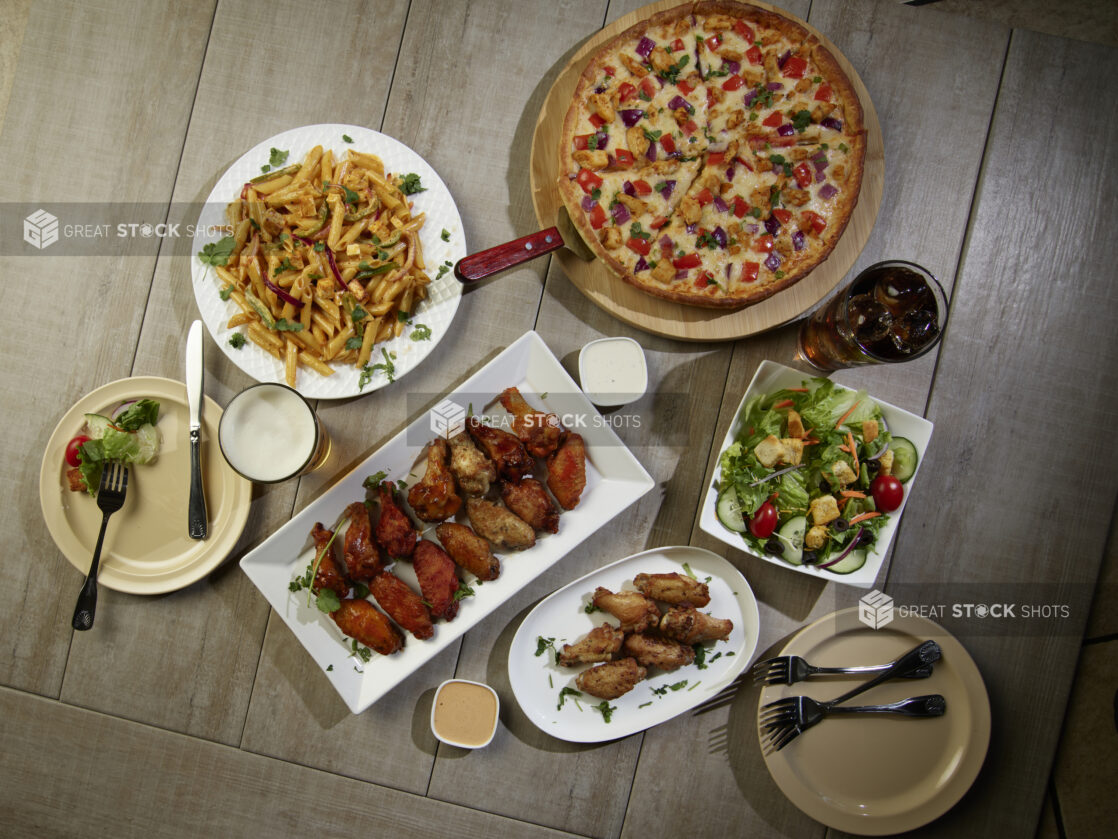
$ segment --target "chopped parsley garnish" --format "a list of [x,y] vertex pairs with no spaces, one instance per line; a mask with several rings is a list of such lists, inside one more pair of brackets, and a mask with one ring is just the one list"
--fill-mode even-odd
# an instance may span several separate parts
[[297,269],[291,264],[290,259],[285,257],[272,273],[276,275]]
[[454,601],[459,601],[466,597],[474,596],[476,592],[473,587],[472,587],[463,581],[461,581],[458,587],[452,596]]
[[325,249],[325,243],[321,241],[315,243],[314,248],[314,252],[323,252]]
[[349,205],[355,205],[359,203],[360,199],[360,195],[346,187],[339,184],[344,192],[345,199],[345,203]]
[[283,318],[275,320],[274,330],[279,331],[299,332],[303,330],[303,324],[299,322],[293,322]]
[[362,483],[363,488],[371,490],[375,490],[382,483],[388,478],[387,472],[382,470],[366,477]]
[[343,141],[347,143],[352,143],[354,142],[352,138],[348,135],[343,133],[342,137]]
[[650,239],[652,234],[649,232],[643,230],[641,224],[638,222],[633,222],[630,228],[630,237],[633,238]]
[[229,285],[223,287],[219,292],[219,296],[222,301],[227,301],[229,300],[234,289],[233,285]]
[[441,230],[440,237],[443,241],[449,242],[451,234],[446,228]]
[[410,336],[411,340],[414,341],[430,340],[432,335],[430,327],[424,324],[416,324],[415,327]]
[[662,132],[661,130],[650,130],[646,128],[642,128],[644,136],[651,142],[655,142],[660,139]]
[[613,711],[617,710],[616,706],[612,706],[604,699],[600,704],[591,707],[601,712],[605,723],[610,723]]
[[359,644],[357,640],[353,638],[351,645],[351,656],[359,658],[363,662],[367,663],[372,658],[372,650]]
[[228,340],[229,345],[236,349],[240,349],[245,345],[246,341],[244,334],[237,332],[230,336]]
[[807,110],[801,110],[794,113],[791,120],[793,127],[797,132],[802,133],[811,123],[811,113]]
[[435,279],[437,280],[444,276],[453,266],[453,264],[449,259],[439,266]]
[[707,666],[706,658],[707,648],[701,644],[692,645],[695,653],[694,662],[698,669],[706,669],[708,665]]
[[592,601],[588,601],[582,610],[587,614],[591,614],[601,610]]
[[402,176],[400,180],[399,187],[401,191],[404,195],[410,195],[427,190],[421,185],[420,176],[416,173],[409,173]]
[[690,58],[689,54],[683,54],[677,62],[666,70],[657,74],[666,81],[673,83],[677,82],[679,75],[689,62]]
[[222,267],[226,266],[236,244],[233,236],[225,236],[217,242],[206,244],[198,254],[199,259],[205,264]]
[[557,707],[557,710],[561,709],[566,701],[567,697],[571,697],[575,703],[575,704],[581,711],[581,706],[578,702],[578,698],[582,696],[581,692],[573,688],[567,687],[563,687],[559,693],[559,699]]

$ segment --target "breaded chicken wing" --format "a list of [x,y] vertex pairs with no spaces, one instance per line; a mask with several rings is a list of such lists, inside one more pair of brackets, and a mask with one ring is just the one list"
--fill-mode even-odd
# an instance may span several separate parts
[[380,513],[375,532],[375,540],[391,559],[406,558],[412,555],[418,536],[409,518],[397,504],[394,498],[394,483],[384,482],[378,486],[377,491],[380,504]]
[[343,555],[348,575],[352,580],[369,581],[384,569],[384,561],[379,548],[373,541],[371,535],[371,524],[368,508],[364,502],[354,502],[347,506],[344,514],[349,523],[343,538]]
[[696,607],[706,606],[711,601],[707,584],[677,572],[666,573],[652,574],[640,573],[634,579],[634,583],[639,591],[651,598],[675,605],[686,603]]
[[563,430],[559,420],[554,414],[537,411],[526,402],[516,387],[509,387],[499,395],[499,400],[506,411],[513,415],[513,430],[530,454],[542,458],[550,454],[558,447]]
[[404,644],[402,635],[390,621],[368,601],[364,599],[343,599],[338,610],[331,613],[331,617],[343,633],[382,655],[390,655],[401,649]]
[[573,644],[565,644],[559,654],[559,664],[565,666],[573,666],[581,664],[610,661],[615,653],[620,651],[625,634],[609,623],[604,623],[590,631],[585,637]]
[[518,481],[530,473],[534,466],[534,462],[524,446],[516,436],[503,430],[486,425],[476,416],[469,416],[466,422],[467,431],[494,464],[499,475],[509,481]]
[[504,507],[481,498],[469,497],[466,505],[471,525],[476,534],[490,541],[495,545],[511,549],[523,549],[533,546],[536,540],[534,528]]
[[659,625],[660,631],[665,635],[686,644],[693,644],[705,641],[726,640],[733,628],[733,622],[728,619],[718,619],[701,612],[689,605],[672,607],[664,614]]
[[454,478],[447,465],[448,453],[448,444],[443,438],[437,438],[428,446],[426,469],[422,479],[411,487],[408,492],[408,502],[418,518],[427,522],[443,521],[457,513],[462,503],[456,489]]
[[517,516],[526,522],[534,529],[554,533],[558,532],[559,520],[559,512],[542,484],[533,478],[525,478],[518,483],[504,482],[501,489],[502,497],[507,507]]
[[547,485],[561,506],[565,509],[570,510],[577,506],[586,484],[586,462],[585,445],[582,437],[576,433],[567,431],[559,447],[547,458]]
[[377,602],[396,623],[417,638],[422,640],[432,637],[434,630],[429,610],[420,597],[404,582],[391,572],[384,571],[370,582],[370,592]]
[[334,532],[323,527],[322,523],[316,522],[312,528],[311,534],[315,547],[315,556],[318,564],[313,583],[313,591],[317,593],[324,589],[332,590],[341,598],[345,598],[349,592],[349,585],[344,576],[335,557],[333,542]]
[[650,627],[656,626],[660,620],[660,612],[654,601],[639,592],[629,591],[612,592],[603,587],[597,587],[592,597],[592,604],[617,618],[620,622],[620,629],[624,632],[641,632]]
[[626,636],[622,648],[625,654],[633,657],[641,665],[647,667],[656,667],[668,671],[692,664],[696,656],[693,647],[670,639],[656,637],[637,633]]
[[449,440],[450,458],[450,469],[457,481],[461,492],[468,495],[485,495],[489,490],[490,484],[497,480],[497,470],[492,461],[477,447],[468,433],[464,431]]
[[423,598],[430,607],[431,616],[449,621],[457,615],[460,603],[454,596],[460,586],[455,564],[449,555],[438,544],[422,538],[416,545],[412,558],[412,564],[418,580]]
[[452,522],[446,522],[437,527],[436,534],[445,549],[455,563],[483,581],[489,581],[497,579],[500,573],[500,561],[493,555],[489,543],[478,535],[468,526]]
[[598,664],[580,673],[575,680],[578,689],[597,698],[609,700],[615,699],[630,691],[648,672],[632,658],[624,658],[619,660]]

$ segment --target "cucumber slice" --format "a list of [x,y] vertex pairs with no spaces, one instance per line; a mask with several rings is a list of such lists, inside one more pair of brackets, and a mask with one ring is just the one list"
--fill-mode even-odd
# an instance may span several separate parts
[[848,574],[858,570],[865,564],[867,557],[867,550],[863,548],[855,548],[840,561],[835,564],[823,569],[838,574]]
[[159,448],[160,440],[159,432],[155,426],[145,422],[136,432],[137,440],[139,444],[139,452],[135,460],[136,464],[147,464],[153,460]]
[[919,458],[915,445],[907,439],[902,437],[893,437],[890,445],[894,455],[892,470],[892,475],[902,483],[907,482],[915,472]]
[[111,418],[98,414],[86,413],[84,417],[88,430],[89,436],[93,439],[99,440],[103,438],[106,430],[111,424]]
[[738,495],[733,486],[725,488],[719,495],[716,504],[716,514],[721,523],[731,531],[739,533],[745,532],[746,525]]
[[803,541],[807,526],[807,520],[805,516],[795,516],[778,529],[778,537],[783,544],[785,549],[781,558],[790,564],[797,566],[802,565]]

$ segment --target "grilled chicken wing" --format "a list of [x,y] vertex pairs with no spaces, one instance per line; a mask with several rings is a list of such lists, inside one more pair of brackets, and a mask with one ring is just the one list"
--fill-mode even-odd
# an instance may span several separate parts
[[663,616],[659,623],[660,631],[665,635],[686,644],[693,644],[704,641],[726,640],[733,628],[732,620],[715,618],[701,612],[689,605],[672,607]]
[[651,598],[675,605],[686,603],[696,607],[706,606],[710,601],[708,585],[676,572],[670,573],[651,574],[641,573],[634,578],[634,583],[639,591]]
[[619,660],[598,664],[580,673],[575,680],[578,689],[597,698],[609,700],[615,699],[630,691],[647,673],[646,669],[638,665],[634,658],[624,658]]
[[463,431],[449,440],[450,458],[450,469],[457,481],[461,492],[470,495],[485,495],[489,490],[490,484],[497,480],[497,471],[492,461],[476,446],[468,433]]
[[559,665],[567,666],[610,661],[615,653],[620,651],[625,634],[609,623],[604,623],[589,632],[584,638],[573,644],[565,644],[559,654]]
[[655,637],[637,633],[626,636],[622,646],[625,654],[633,657],[641,665],[647,667],[653,666],[669,671],[691,664],[695,658],[695,651],[693,647],[670,639]]
[[463,502],[457,493],[454,479],[447,465],[448,453],[447,441],[438,437],[428,446],[426,469],[423,478],[409,489],[407,498],[412,509],[418,518],[428,522],[443,521],[457,513]]
[[563,508],[569,510],[574,508],[579,502],[586,483],[586,475],[585,466],[586,458],[583,438],[576,433],[567,431],[561,444],[547,459],[547,485]]
[[412,558],[413,567],[416,574],[424,601],[429,605],[432,616],[450,621],[458,614],[459,602],[454,596],[459,587],[459,581],[453,560],[438,544],[422,538],[416,545]]
[[315,545],[315,554],[318,564],[313,583],[313,591],[317,593],[324,589],[333,590],[341,598],[345,598],[349,592],[349,585],[344,576],[334,555],[332,542],[335,532],[324,528],[321,523],[315,522],[311,532],[312,539]]
[[477,535],[468,526],[452,522],[447,522],[438,526],[436,530],[437,537],[454,562],[483,581],[489,581],[497,579],[500,573],[500,564],[498,558],[493,555],[489,543]]
[[633,591],[622,591],[615,593],[603,587],[597,587],[592,597],[592,604],[618,618],[623,632],[641,632],[650,627],[656,626],[660,620],[660,611],[654,602],[639,592]]
[[535,545],[535,531],[529,524],[504,507],[484,499],[471,497],[466,504],[470,522],[476,534],[499,546],[514,549],[523,549]]
[[516,387],[509,387],[498,396],[501,404],[513,417],[513,430],[530,454],[543,458],[550,454],[558,447],[563,430],[558,418],[553,414],[537,411],[526,402]]
[[406,583],[390,572],[386,571],[377,576],[370,584],[370,591],[377,602],[397,624],[421,640],[432,637],[434,630],[429,610],[422,600]]
[[343,599],[338,610],[331,613],[331,617],[343,633],[382,655],[390,655],[401,649],[404,643],[402,635],[381,612],[365,599]]
[[530,473],[535,463],[517,436],[503,430],[486,425],[476,416],[469,416],[466,423],[467,431],[493,462],[499,474],[507,480],[518,481]]
[[376,542],[383,548],[390,558],[406,558],[412,555],[418,536],[409,518],[396,503],[394,497],[394,485],[389,481],[378,486],[377,491],[380,504],[380,514],[375,531]]
[[534,529],[554,533],[558,532],[559,520],[559,512],[541,483],[533,478],[526,478],[517,483],[511,482],[504,482],[501,489],[502,497],[507,507],[517,516],[526,522]]
[[352,580],[369,581],[384,569],[384,561],[379,548],[372,540],[370,516],[367,506],[362,502],[354,502],[346,507],[345,516],[349,522],[343,540],[343,554],[348,575]]

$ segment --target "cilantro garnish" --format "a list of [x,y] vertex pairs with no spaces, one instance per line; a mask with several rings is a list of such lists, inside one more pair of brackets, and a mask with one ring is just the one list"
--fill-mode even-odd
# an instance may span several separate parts
[[246,342],[245,336],[240,332],[232,334],[228,340],[229,345],[236,349],[242,348]]
[[265,173],[269,172],[272,168],[278,168],[282,167],[288,158],[289,152],[280,150],[273,147],[270,152],[269,164],[262,166],[261,171]]
[[234,289],[233,285],[229,285],[223,287],[219,292],[219,296],[222,301],[227,301],[229,300]]
[[536,658],[542,655],[549,649],[554,649],[555,638],[553,637],[544,638],[543,636],[537,636],[537,648],[535,654]]
[[347,143],[352,143],[354,142],[352,138],[348,135],[343,133],[342,137],[343,141]]
[[222,267],[226,266],[236,244],[233,236],[225,236],[217,242],[206,244],[198,254],[199,259],[205,264]]
[[415,341],[430,340],[432,335],[430,327],[424,324],[416,324],[414,329],[410,336],[411,340]]
[[366,365],[362,370],[359,379],[359,390],[362,390],[365,385],[370,381],[374,373],[379,370],[384,372],[389,383],[395,382],[395,367],[394,365],[395,353],[389,353],[386,349],[382,348],[383,362],[372,365]]
[[604,699],[600,704],[591,707],[601,712],[605,723],[611,723],[612,712],[616,710],[616,706],[612,706]]
[[399,183],[399,188],[404,195],[410,195],[427,190],[421,185],[420,176],[416,173],[409,173],[402,176]]
[[559,697],[559,701],[557,706],[557,710],[562,708],[565,702],[567,697],[571,697],[577,706],[581,711],[581,705],[577,702],[578,698],[582,696],[581,692],[573,688],[565,687],[560,690]]
[[283,318],[275,320],[274,330],[283,332],[281,331],[299,332],[303,330],[303,324],[299,322],[293,322]]
[[802,133],[811,123],[811,113],[807,110],[802,110],[795,112],[792,116],[792,125],[797,132]]
[[365,478],[362,484],[363,488],[368,489],[376,489],[380,484],[386,480],[387,474],[385,471],[381,470]]
[[448,230],[444,228],[440,234],[440,238],[444,241],[449,242],[451,234]]

